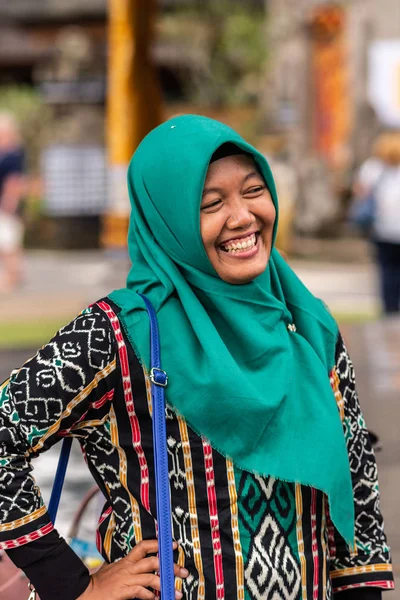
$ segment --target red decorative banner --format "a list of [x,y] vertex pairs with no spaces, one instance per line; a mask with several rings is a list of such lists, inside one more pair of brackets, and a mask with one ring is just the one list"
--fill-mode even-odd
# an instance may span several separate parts
[[348,144],[351,131],[351,102],[349,92],[349,82],[348,59],[344,31],[345,9],[334,5],[326,5],[319,8],[314,11],[311,22],[312,46],[313,98],[313,137],[315,150],[326,158],[329,164],[334,167],[340,167],[345,163],[348,155]]

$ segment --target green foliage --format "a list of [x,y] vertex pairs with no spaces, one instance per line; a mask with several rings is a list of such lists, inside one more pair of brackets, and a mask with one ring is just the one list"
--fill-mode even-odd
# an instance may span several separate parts
[[[210,68],[212,80],[213,101],[222,104],[239,104],[257,100],[265,55],[265,46],[263,38],[263,19],[258,15],[247,11],[242,7],[237,6],[233,9],[228,10],[226,2],[213,5],[210,16],[210,25],[214,24],[214,44],[210,58]],[[226,12],[222,12],[223,6]]]
[[250,3],[230,0],[215,0],[205,2],[200,6],[182,10],[168,16],[161,24],[160,30],[161,36],[182,47],[182,52],[186,46],[188,54],[193,57],[191,67],[186,73],[184,82],[189,99],[196,103],[218,106],[247,104],[257,100],[261,88],[266,58],[266,15],[264,11]]
[[0,322],[0,350],[26,348],[39,348],[44,344],[52,337],[53,337],[59,328],[70,320],[71,315],[65,319],[39,320],[31,321],[5,322]]
[[52,109],[44,103],[38,92],[33,88],[27,85],[0,86],[0,111],[6,111],[12,113],[15,117],[20,127],[23,141],[27,153],[28,165],[28,171],[38,172],[40,165],[40,153],[46,142],[54,125],[54,118]]

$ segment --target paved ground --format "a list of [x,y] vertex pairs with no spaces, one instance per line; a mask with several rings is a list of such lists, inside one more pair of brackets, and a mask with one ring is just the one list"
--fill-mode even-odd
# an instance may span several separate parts
[[19,320],[28,321],[34,318],[73,317],[86,306],[115,288],[123,285],[128,267],[128,259],[122,256],[111,256],[101,252],[69,252],[38,251],[27,253],[25,258],[24,281],[18,290],[5,296],[0,296],[0,324],[5,321],[13,322]]
[[[35,318],[65,316],[73,316],[89,303],[106,294],[116,287],[123,286],[129,264],[127,258],[120,255],[110,255],[100,251],[94,252],[71,252],[37,251],[28,253],[25,260],[25,276],[23,284],[16,292],[0,297],[0,324],[5,321],[29,320]],[[376,294],[375,275],[373,265],[366,261],[348,262],[335,262],[331,259],[297,260],[289,261],[300,277],[315,294],[323,298],[334,312],[341,314],[372,314],[378,311],[378,302]]]
[[[398,495],[400,491],[400,433],[399,428],[400,406],[400,320],[374,320],[349,324],[345,318],[341,328],[351,352],[356,369],[358,385],[361,402],[369,427],[380,434],[384,448],[377,456],[379,467],[383,509],[389,540],[393,550],[395,569],[400,574],[400,520],[398,514]],[[108,256],[99,252],[77,253],[33,252],[27,255],[25,281],[20,290],[6,297],[0,297],[0,326],[7,321],[39,319],[45,314],[55,317],[71,318],[84,307],[116,287],[123,285],[128,265],[126,258]],[[319,257],[314,260],[292,260],[291,264],[300,277],[316,295],[323,298],[339,317],[352,317],[377,315],[379,306],[373,266],[366,260],[343,262],[343,254],[338,262],[329,257],[323,260]],[[65,532],[73,508],[90,483],[83,464],[76,451],[61,515],[61,530]],[[32,354],[32,350],[0,352],[0,380]],[[37,476],[46,494],[55,468],[56,454],[48,455],[38,462]]]

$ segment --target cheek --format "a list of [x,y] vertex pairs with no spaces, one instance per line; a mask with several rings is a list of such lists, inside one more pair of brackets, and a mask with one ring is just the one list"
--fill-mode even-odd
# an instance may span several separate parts
[[276,217],[276,210],[272,200],[270,198],[267,204],[263,204],[262,209],[259,214],[264,222],[272,226],[274,225]]
[[204,247],[208,254],[209,250],[215,249],[215,243],[218,237],[220,231],[218,221],[218,219],[215,219],[214,215],[205,215],[201,216],[200,223],[200,228],[202,240]]

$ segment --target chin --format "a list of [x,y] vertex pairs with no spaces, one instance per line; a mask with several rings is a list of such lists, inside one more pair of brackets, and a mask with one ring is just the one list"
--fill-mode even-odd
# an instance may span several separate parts
[[218,255],[215,261],[211,260],[215,270],[220,278],[227,283],[238,285],[243,285],[249,283],[261,275],[267,268],[270,257],[270,253],[264,247],[262,254],[252,261],[247,264],[229,265],[220,262]]
[[243,285],[249,283],[255,279],[262,274],[265,270],[267,265],[261,269],[257,269],[249,270],[248,272],[239,274],[237,272],[230,274],[227,273],[222,276],[220,275],[222,279],[228,283],[239,285]]

